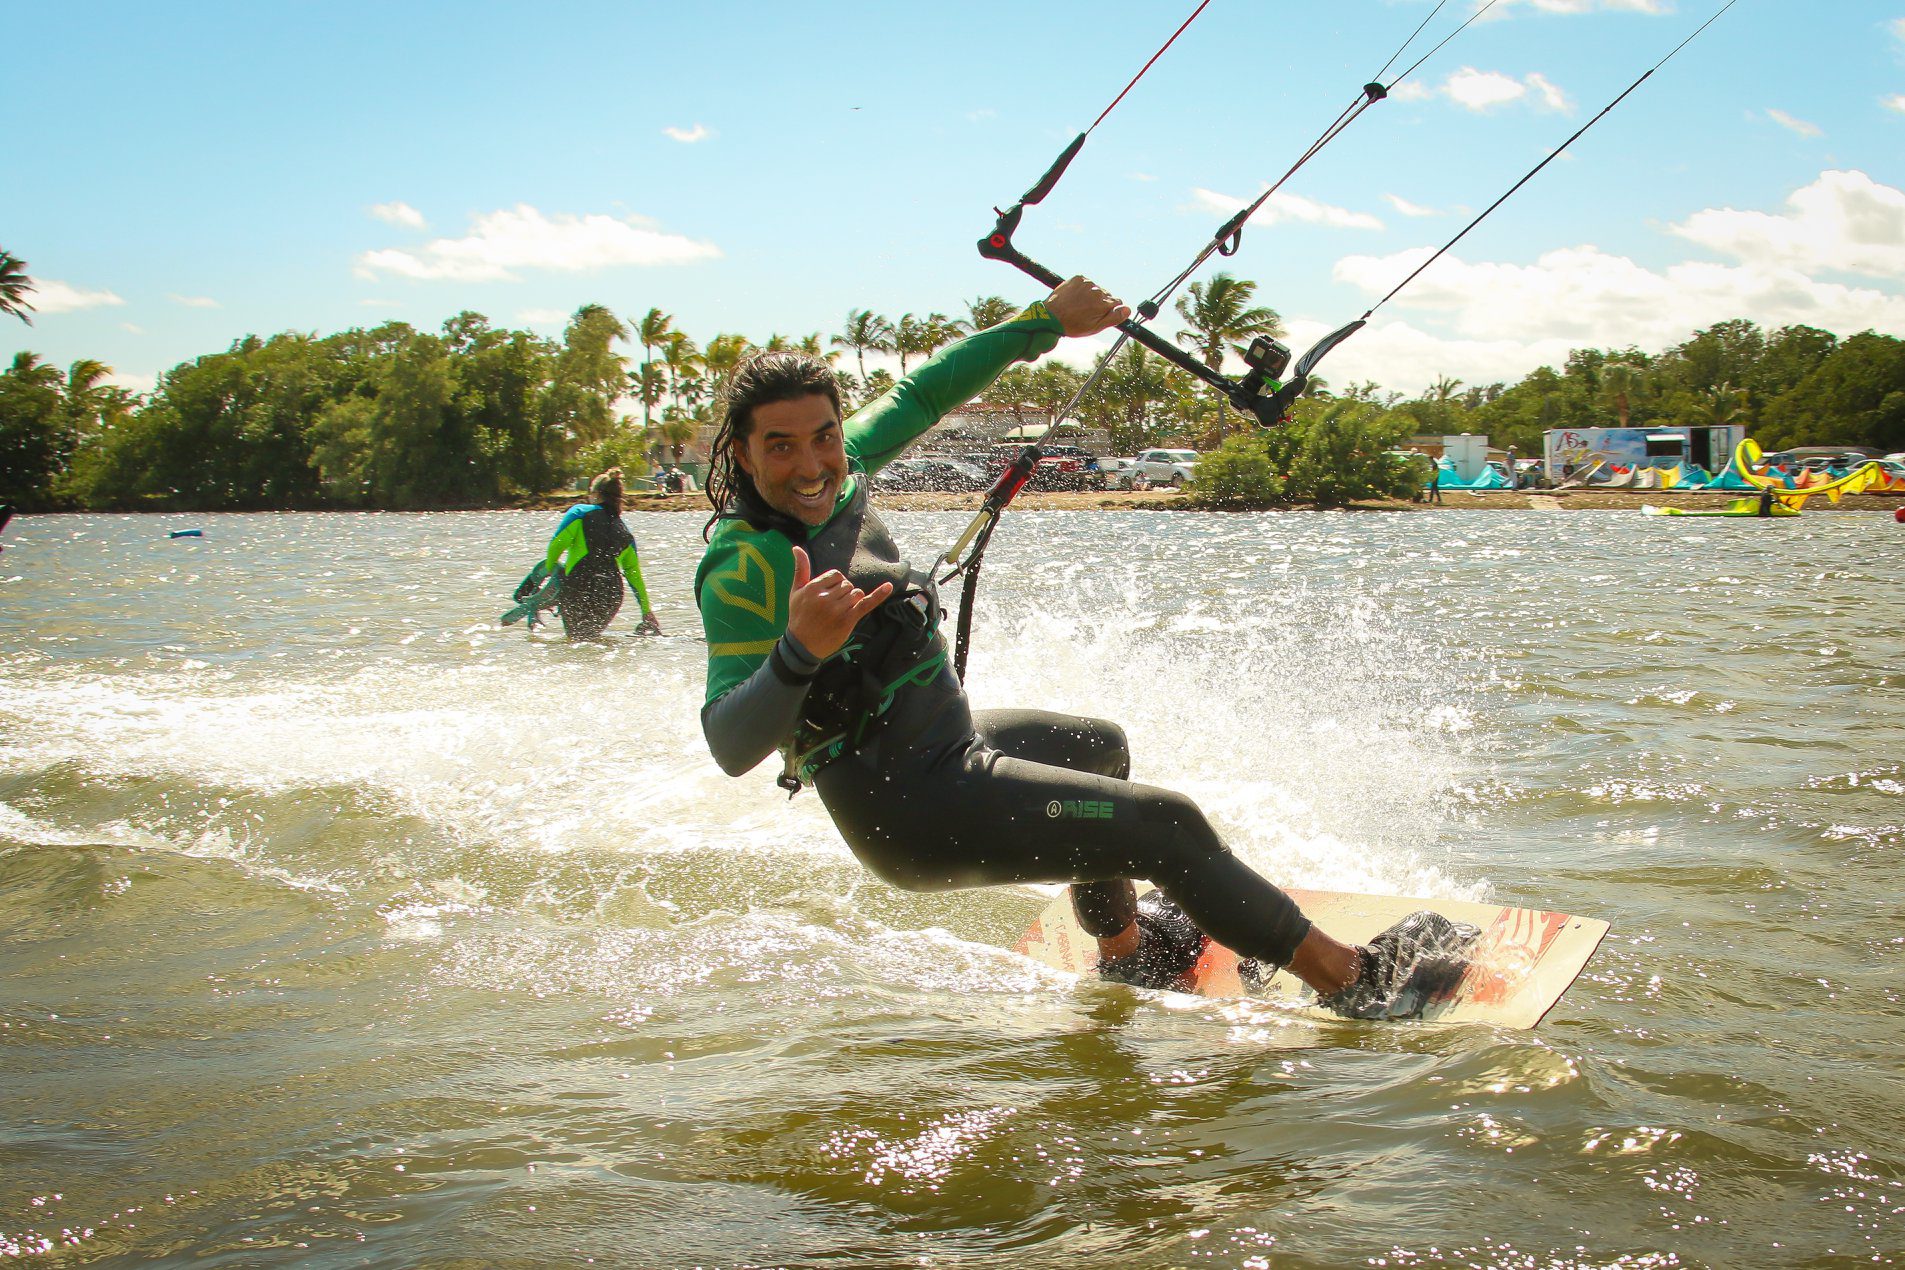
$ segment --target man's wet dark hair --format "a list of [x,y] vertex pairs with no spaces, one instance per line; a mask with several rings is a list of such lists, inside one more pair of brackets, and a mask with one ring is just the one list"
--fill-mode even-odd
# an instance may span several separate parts
[[785,351],[759,351],[744,359],[734,371],[723,394],[723,418],[710,447],[710,462],[705,491],[714,512],[703,529],[706,540],[717,520],[764,505],[752,480],[735,459],[737,447],[744,446],[754,427],[753,411],[756,407],[816,395],[824,396],[831,404],[837,418],[843,414],[840,393],[832,368],[821,358],[805,353]]

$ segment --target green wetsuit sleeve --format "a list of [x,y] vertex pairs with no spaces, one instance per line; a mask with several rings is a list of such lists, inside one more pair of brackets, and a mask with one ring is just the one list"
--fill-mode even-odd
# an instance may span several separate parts
[[[545,559],[549,572],[554,573],[561,569],[572,569],[587,553],[586,539],[580,517],[570,521],[552,537],[547,549]],[[568,556],[565,567],[563,559],[565,552]]]
[[975,334],[944,349],[880,397],[855,412],[845,423],[845,447],[869,475],[877,472],[948,413],[981,394],[1012,362],[1033,360],[1052,349],[1063,335],[1062,327],[1042,302],[1037,302],[1011,320]]
[[632,542],[620,552],[616,559],[623,575],[636,596],[643,614],[648,616],[652,611],[644,580],[636,547]]
[[794,565],[791,542],[778,532],[749,532],[734,522],[726,522],[715,535],[697,571],[696,591],[708,652],[705,702],[712,702],[749,678],[765,661],[786,628]]
[[730,521],[717,531],[697,573],[696,592],[708,646],[707,694],[700,716],[711,754],[729,775],[742,775],[792,737],[811,678],[819,663],[785,631],[793,573],[793,546],[780,532],[754,532]]

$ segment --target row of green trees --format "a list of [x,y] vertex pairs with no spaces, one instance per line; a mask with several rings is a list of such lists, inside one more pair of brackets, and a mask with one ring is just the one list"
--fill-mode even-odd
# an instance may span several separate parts
[[609,345],[620,325],[606,310],[591,306],[578,312],[560,342],[491,327],[479,314],[461,313],[433,335],[399,322],[322,337],[299,333],[244,338],[227,350],[172,368],[144,400],[95,382],[105,368],[83,361],[64,371],[22,352],[0,379],[0,490],[27,506],[226,509],[335,506],[403,508],[493,503],[518,490],[543,489],[564,476],[577,441],[610,433],[625,371]]
[[1768,333],[1749,320],[1721,321],[1659,355],[1634,350],[1573,350],[1560,370],[1543,366],[1515,384],[1470,387],[1444,377],[1417,400],[1384,402],[1418,419],[1421,432],[1484,432],[1496,446],[1515,446],[1522,454],[1540,453],[1543,432],[1559,428],[1741,425],[1769,451],[1804,445],[1854,445],[1890,452],[1905,449],[1905,341],[1868,331],[1844,339],[1814,326],[1794,325]]
[[[701,345],[658,308],[629,323],[597,304],[578,309],[558,340],[493,326],[483,315],[464,311],[429,333],[399,322],[322,337],[302,332],[251,338],[168,370],[143,399],[105,382],[111,370],[95,360],[60,369],[24,352],[0,376],[0,499],[31,507],[133,508],[422,507],[494,505],[618,463],[635,471],[683,452],[714,419],[722,382],[755,344],[739,334],[717,334]],[[1365,382],[1337,391],[1317,379],[1286,430],[1237,442],[1234,456],[1201,470],[1207,498],[1217,502],[1334,501],[1391,491],[1398,478],[1379,455],[1413,433],[1479,432],[1525,453],[1539,453],[1544,429],[1615,424],[1742,423],[1769,448],[1806,443],[1905,447],[1905,343],[1869,332],[1843,340],[1810,326],[1766,334],[1748,321],[1722,322],[1667,352],[1576,350],[1560,371],[1544,367],[1517,384],[1468,388],[1446,377],[1412,400]],[[1124,347],[1076,410],[1080,425],[1105,431],[1119,454],[1172,442],[1214,451],[1244,423],[1208,386],[1138,346]],[[830,359],[849,405],[884,393],[894,376],[865,364],[868,353],[896,355],[902,371],[966,333],[1009,318],[1017,306],[986,295],[957,317],[851,311],[838,334],[770,338],[762,347],[799,348]],[[1182,345],[1213,367],[1255,336],[1284,334],[1278,314],[1254,303],[1257,284],[1219,273],[1178,300]],[[1006,371],[986,395],[1024,422],[1043,422],[1077,394],[1083,373],[1049,359]],[[22,262],[0,251],[0,310],[28,320],[32,285]],[[621,339],[641,347],[640,360],[624,359],[613,347]],[[1273,488],[1247,473],[1276,475]]]

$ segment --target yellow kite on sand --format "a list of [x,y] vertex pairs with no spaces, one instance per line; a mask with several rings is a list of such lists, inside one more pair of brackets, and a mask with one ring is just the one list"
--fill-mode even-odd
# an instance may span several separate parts
[[1756,487],[1772,489],[1781,503],[1800,510],[1813,495],[1824,494],[1836,505],[1842,494],[1863,492],[1874,487],[1882,488],[1889,484],[1883,468],[1869,460],[1838,480],[1827,480],[1799,488],[1787,489],[1780,479],[1755,470],[1764,457],[1761,447],[1752,438],[1741,438],[1734,456],[1734,467],[1743,480]]

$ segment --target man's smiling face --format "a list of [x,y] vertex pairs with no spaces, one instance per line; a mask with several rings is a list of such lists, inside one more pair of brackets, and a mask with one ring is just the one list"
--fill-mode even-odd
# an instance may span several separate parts
[[751,410],[752,427],[735,457],[767,504],[809,526],[822,526],[829,518],[848,472],[841,423],[832,401],[823,395],[813,394],[756,406]]

